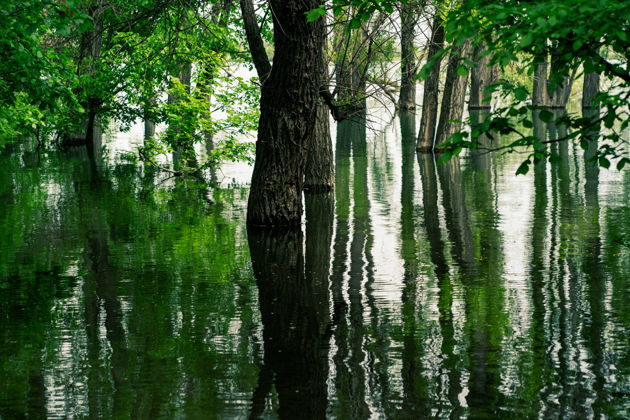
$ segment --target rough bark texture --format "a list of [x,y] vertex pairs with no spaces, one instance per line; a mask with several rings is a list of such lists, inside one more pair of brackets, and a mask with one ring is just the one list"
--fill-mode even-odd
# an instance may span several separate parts
[[[433,144],[437,119],[438,104],[439,82],[441,58],[436,60],[424,83],[424,88],[422,110],[422,114],[418,136],[417,150],[424,152],[431,152],[433,148]],[[440,16],[436,14],[433,24],[431,39],[429,43],[426,56],[428,61],[434,57],[444,45],[444,31],[443,22]]]
[[460,75],[456,71],[459,64],[462,64],[462,57],[466,57],[469,53],[470,49],[470,40],[463,45],[453,50],[450,56],[447,71],[440,112],[440,116],[437,131],[436,145],[439,146],[446,141],[449,137],[460,129],[465,104],[466,90],[468,82],[468,77]]
[[271,65],[267,55],[259,29],[252,0],[240,0],[240,4],[247,40],[252,58],[260,80],[263,82],[270,73],[271,69]]
[[[334,166],[328,107],[324,101],[320,99],[317,106],[316,123],[310,140],[308,146],[308,153],[305,171],[305,176],[304,187],[307,192],[323,192],[332,191],[334,184]],[[318,51],[320,79],[322,84],[329,80],[328,65],[325,52],[325,41],[323,41],[324,47]]]
[[264,81],[261,98],[261,110],[254,168],[249,199],[247,220],[249,225],[260,226],[287,226],[296,227],[300,225],[302,213],[302,195],[307,146],[315,126],[320,83],[319,60],[318,53],[323,48],[324,32],[323,19],[308,23],[305,18],[306,12],[319,6],[316,0],[287,1],[273,0],[269,3],[273,10],[275,49],[274,62],[268,78]]
[[401,82],[398,106],[400,110],[410,110],[415,109],[416,105],[415,101],[416,97],[416,84],[415,77],[417,72],[417,68],[414,45],[415,30],[415,26],[417,22],[416,5],[412,2],[406,2],[401,5],[401,10],[400,14],[401,22]]
[[479,109],[489,109],[491,106],[491,94],[484,93],[484,90],[491,84],[495,82],[496,74],[496,68],[489,65],[490,55],[480,56],[480,50],[483,48],[476,47],[474,55],[474,59],[476,66],[472,69],[471,76],[471,80],[469,106],[470,110]]
[[317,104],[317,117],[313,133],[308,145],[308,153],[305,174],[304,189],[309,192],[323,192],[332,191],[334,184],[334,166],[328,109],[324,103]]

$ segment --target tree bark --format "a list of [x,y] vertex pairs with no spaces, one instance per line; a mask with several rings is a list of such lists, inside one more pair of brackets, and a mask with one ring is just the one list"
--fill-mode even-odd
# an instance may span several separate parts
[[[440,69],[441,57],[436,59],[424,83],[422,114],[418,137],[417,150],[423,152],[431,152],[433,148],[433,144],[437,119]],[[444,35],[443,19],[436,13],[434,19],[431,38],[427,50],[427,60],[434,58],[444,45]]]
[[491,108],[491,94],[483,92],[488,88],[488,86],[495,82],[496,70],[494,66],[490,66],[489,63],[490,56],[486,55],[482,57],[480,56],[483,46],[475,48],[474,59],[476,66],[472,68],[471,76],[471,80],[469,106],[469,110],[483,109],[487,109]]
[[[305,190],[309,192],[327,192],[332,190],[334,185],[334,166],[332,144],[330,133],[330,126],[328,108],[324,101],[320,99],[317,106],[317,111],[315,127],[308,146],[308,153],[305,172]],[[325,41],[324,46],[318,53],[320,77],[323,83],[328,80],[328,64],[325,55]]]
[[274,61],[269,75],[264,81],[261,98],[261,109],[255,162],[248,205],[247,223],[252,226],[283,227],[299,227],[303,210],[302,197],[307,147],[315,125],[319,91],[321,81],[319,52],[323,49],[324,31],[324,22],[320,19],[313,22],[306,22],[305,13],[318,7],[317,0],[302,0],[289,2],[270,0],[273,12],[275,48]]
[[533,84],[533,90],[532,97],[533,105],[542,106],[549,106],[547,86],[548,72],[547,68],[548,64],[548,60],[545,55],[543,62],[538,64],[535,70]]
[[416,105],[415,101],[416,97],[416,84],[415,77],[417,72],[417,68],[414,45],[415,30],[415,26],[417,22],[416,5],[412,2],[402,3],[400,12],[401,24],[401,82],[398,105],[399,109],[404,110],[411,110],[415,109]]
[[448,139],[449,137],[460,129],[465,103],[466,90],[468,82],[468,76],[462,76],[457,73],[457,67],[462,62],[461,58],[467,56],[470,50],[470,41],[466,41],[462,46],[453,50],[449,58],[443,95],[437,132],[437,137],[436,144],[438,147]]
[[271,65],[265,49],[256,18],[253,2],[253,0],[240,0],[240,5],[248,44],[251,55],[261,83],[262,84],[271,71]]
[[[584,152],[586,180],[585,189],[587,197],[597,197],[599,166],[595,158],[598,148],[599,124],[590,130],[585,136],[588,142],[588,147]],[[589,72],[584,74],[584,79],[582,95],[582,113],[583,117],[591,119],[593,121],[599,118],[600,114],[600,108],[599,104],[595,99],[595,95],[599,94],[600,84],[600,73]]]

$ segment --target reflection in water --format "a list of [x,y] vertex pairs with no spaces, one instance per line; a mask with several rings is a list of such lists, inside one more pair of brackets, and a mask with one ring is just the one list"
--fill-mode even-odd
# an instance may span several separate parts
[[[264,350],[264,365],[261,369],[258,388],[254,395],[252,418],[258,418],[263,412],[265,394],[269,392],[272,381],[277,393],[279,404],[277,410],[279,417],[284,419],[303,418],[325,418],[327,403],[326,379],[328,374],[328,363],[327,356],[329,338],[327,332],[329,323],[327,291],[329,286],[317,270],[304,273],[303,237],[299,231],[276,232],[250,229],[248,233],[254,273],[257,280],[263,328]],[[325,240],[331,236],[322,234],[321,239]],[[327,246],[323,243],[317,245]]]
[[[335,193],[307,196],[304,232],[246,232],[243,225],[247,188],[213,188],[187,179],[172,179],[127,161],[106,161],[83,147],[59,152],[39,150],[25,142],[0,152],[0,410],[0,418],[425,418],[625,418],[630,409],[629,304],[630,290],[630,177],[627,172],[599,171],[569,144],[551,144],[550,151],[561,158],[552,165],[536,165],[528,176],[513,176],[522,156],[473,152],[442,165],[431,155],[414,153],[416,115],[406,113],[375,133],[362,118],[337,125]],[[552,140],[565,135],[563,126],[534,119],[536,133]]]

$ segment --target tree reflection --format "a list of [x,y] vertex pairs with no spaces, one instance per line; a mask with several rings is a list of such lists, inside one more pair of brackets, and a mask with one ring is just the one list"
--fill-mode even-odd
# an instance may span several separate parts
[[[270,384],[269,375],[272,374],[279,401],[278,416],[283,419],[306,418],[325,418],[327,405],[327,388],[329,336],[328,284],[327,277],[317,266],[322,264],[321,257],[326,257],[316,252],[307,257],[315,259],[307,265],[311,268],[305,272],[302,235],[300,231],[276,231],[249,229],[248,234],[253,270],[258,285],[260,308],[263,326],[264,350],[264,366],[260,372],[265,378],[259,381],[259,388],[255,393],[254,407],[251,417],[256,418],[261,415],[264,404],[261,399]],[[307,239],[308,249],[314,251],[314,247],[327,247],[326,240],[331,240],[328,227],[325,232],[310,230],[311,238]],[[315,213],[326,209],[316,209],[311,201],[311,210]],[[325,203],[317,203],[329,208]]]

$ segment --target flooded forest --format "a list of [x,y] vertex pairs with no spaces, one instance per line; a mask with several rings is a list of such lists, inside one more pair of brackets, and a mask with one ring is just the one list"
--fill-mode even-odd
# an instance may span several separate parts
[[625,419],[630,413],[630,0],[4,0],[0,13],[0,419],[38,419]]

